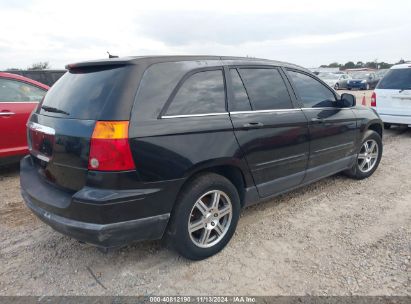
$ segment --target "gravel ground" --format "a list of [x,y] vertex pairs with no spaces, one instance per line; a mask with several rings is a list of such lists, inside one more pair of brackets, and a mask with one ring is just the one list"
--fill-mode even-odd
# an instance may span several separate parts
[[395,128],[386,132],[384,139],[384,155],[379,168],[371,178],[361,181],[354,181],[341,175],[337,175],[279,197],[274,200],[251,207],[243,211],[236,233],[226,249],[217,255],[204,261],[194,262],[183,259],[173,252],[161,247],[160,242],[146,242],[138,243],[104,254],[91,247],[59,234],[35,218],[24,206],[19,191],[18,167],[0,170],[0,295],[233,295],[411,295],[411,242],[411,129]]

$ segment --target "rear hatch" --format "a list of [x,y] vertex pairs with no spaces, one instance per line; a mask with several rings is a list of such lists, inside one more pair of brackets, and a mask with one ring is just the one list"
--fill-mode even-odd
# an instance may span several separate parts
[[129,120],[131,109],[138,84],[133,77],[133,72],[136,66],[129,64],[120,64],[116,64],[84,66],[71,66],[66,74],[58,80],[48,92],[44,99],[28,122],[28,143],[31,156],[39,174],[52,185],[66,190],[77,191],[85,185],[88,172],[88,160],[90,148],[90,143],[96,121],[101,120],[108,121]]
[[390,70],[378,84],[375,91],[376,95],[376,108],[379,114],[405,116],[411,116],[411,66],[406,68],[395,68]]

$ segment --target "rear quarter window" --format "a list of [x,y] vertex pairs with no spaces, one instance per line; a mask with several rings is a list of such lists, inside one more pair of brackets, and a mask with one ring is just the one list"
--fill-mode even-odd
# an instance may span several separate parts
[[178,90],[171,102],[166,112],[166,116],[177,115],[204,114],[225,112],[225,97],[224,80],[222,70],[214,70],[210,71],[200,71],[188,77],[178,89]]
[[411,89],[411,68],[406,68],[408,69],[392,69],[387,72],[387,73],[382,79],[377,86],[377,89],[387,89],[398,90]]

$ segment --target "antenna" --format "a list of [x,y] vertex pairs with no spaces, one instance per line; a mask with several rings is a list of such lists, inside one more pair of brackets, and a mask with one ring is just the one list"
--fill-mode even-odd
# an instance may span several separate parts
[[107,53],[110,59],[113,58],[117,58],[120,56],[110,54],[108,50]]

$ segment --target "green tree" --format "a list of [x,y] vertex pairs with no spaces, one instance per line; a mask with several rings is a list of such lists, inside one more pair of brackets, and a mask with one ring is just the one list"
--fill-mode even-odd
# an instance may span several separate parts
[[333,62],[327,65],[322,65],[319,67],[326,68],[335,68],[342,67],[340,66],[342,65],[337,62]]
[[364,67],[364,63],[362,61],[358,61],[356,64],[357,69],[358,68],[360,68]]
[[388,69],[392,67],[394,65],[392,64],[387,63],[383,62],[379,62],[381,63],[378,63],[380,69]]
[[377,69],[378,67],[377,63],[375,61],[373,62],[367,62],[365,63],[365,67],[368,68]]
[[357,66],[353,63],[355,62],[350,61],[344,64],[344,66],[345,69],[351,69],[356,67]]
[[342,66],[337,62],[332,62],[334,63],[330,63],[328,67],[332,68],[336,68]]

